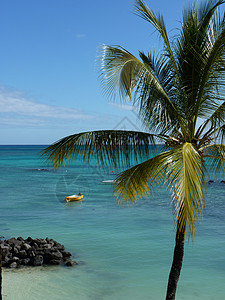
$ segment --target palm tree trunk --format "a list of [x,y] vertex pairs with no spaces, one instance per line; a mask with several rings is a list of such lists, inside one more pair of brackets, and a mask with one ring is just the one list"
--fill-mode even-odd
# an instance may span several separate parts
[[174,300],[175,298],[176,291],[177,285],[179,278],[183,260],[184,250],[185,232],[183,229],[183,231],[179,233],[177,231],[176,236],[176,242],[174,251],[174,255],[171,269],[168,282],[167,291],[166,300]]

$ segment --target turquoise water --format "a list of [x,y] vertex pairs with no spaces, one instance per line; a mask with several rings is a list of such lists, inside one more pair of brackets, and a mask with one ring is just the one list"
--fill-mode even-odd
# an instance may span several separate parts
[[[80,300],[159,300],[165,298],[166,287],[172,259],[175,234],[172,209],[167,191],[164,187],[158,187],[153,195],[139,201],[134,205],[127,206],[118,204],[113,196],[113,187],[108,184],[102,184],[102,180],[114,179],[114,174],[111,170],[99,171],[94,159],[88,167],[79,162],[56,171],[48,164],[40,158],[39,153],[43,147],[39,146],[0,146],[0,183],[1,193],[0,197],[1,205],[0,234],[6,238],[14,236],[52,238],[65,245],[66,249],[72,253],[79,266],[68,268],[59,266],[21,269],[15,270],[3,270],[3,299],[12,300],[34,300],[38,299],[49,300],[73,299]],[[196,229],[196,236],[195,241],[186,241],[184,262],[178,287],[176,300],[225,300],[225,185],[219,182],[223,178],[218,177],[216,181],[208,186],[206,200],[206,210]],[[85,194],[84,202],[65,204],[64,196],[80,192]]]

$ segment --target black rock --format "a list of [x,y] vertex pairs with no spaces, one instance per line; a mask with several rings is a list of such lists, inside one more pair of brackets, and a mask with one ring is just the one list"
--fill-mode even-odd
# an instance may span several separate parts
[[70,252],[62,251],[61,252],[64,258],[71,257],[72,255]]
[[12,256],[11,262],[17,262],[18,263],[20,259],[18,257],[14,256],[13,258]]
[[33,261],[33,265],[35,266],[39,266],[43,265],[43,256],[39,255],[38,255],[34,257]]
[[52,239],[48,238],[45,239],[39,238],[34,239],[29,236],[26,240],[19,236],[17,239],[13,237],[8,240],[2,241],[0,239],[0,245],[2,249],[2,266],[4,267],[15,268],[27,265],[31,266],[52,265],[59,265],[65,262],[67,266],[72,266],[78,263],[70,259],[72,255],[71,253],[66,251],[63,245]]
[[64,251],[65,249],[66,248],[62,245],[56,242],[54,243],[56,244],[54,244],[57,249],[61,251]]
[[52,265],[57,265],[61,264],[61,260],[53,259],[49,261],[49,264]]
[[28,237],[25,241],[30,244],[34,241],[33,240],[31,237]]
[[69,260],[68,259],[65,263],[66,266],[71,267],[78,264],[76,261]]
[[2,261],[2,267],[8,267],[8,265],[6,261]]
[[48,244],[43,244],[42,247],[46,249],[51,249],[52,247],[52,245],[47,243]]
[[11,268],[16,268],[17,267],[17,263],[16,262],[12,262],[9,266]]
[[26,250],[27,250],[31,249],[31,247],[28,243],[24,243],[22,246],[23,249]]
[[12,238],[6,241],[8,245],[9,244],[10,246],[14,246],[21,245],[21,241],[20,241],[15,238]]
[[9,247],[7,246],[2,246],[2,255],[3,257],[7,256],[10,251]]
[[27,256],[27,252],[25,250],[20,250],[22,251],[19,251],[18,256],[20,259],[21,257],[21,259],[26,257]]
[[8,267],[10,263],[10,258],[6,257],[4,258],[6,259],[2,260],[2,266],[4,267]]
[[57,252],[55,252],[51,253],[51,257],[54,261],[54,259],[58,260],[62,260],[63,256],[58,250]]
[[36,252],[38,255],[44,256],[45,254],[45,252],[40,249],[37,249]]
[[12,253],[15,255],[19,253],[18,249],[15,247],[12,248]]
[[30,264],[30,260],[31,262],[30,258],[24,258],[26,259],[21,259],[20,264],[22,265],[26,265]]

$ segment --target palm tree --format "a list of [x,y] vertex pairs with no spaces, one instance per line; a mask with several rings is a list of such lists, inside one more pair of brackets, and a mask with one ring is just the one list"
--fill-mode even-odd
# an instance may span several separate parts
[[[225,16],[221,17],[219,9],[224,0],[214,0],[202,2],[198,5],[192,5],[184,11],[181,29],[171,42],[167,33],[163,18],[160,14],[156,15],[142,0],[136,0],[135,8],[138,15],[148,22],[158,31],[163,43],[163,51],[156,55],[152,50],[147,54],[140,52],[140,60],[122,47],[103,46],[100,53],[101,69],[101,79],[107,93],[112,96],[119,92],[122,99],[130,101],[139,108],[139,116],[145,128],[145,132],[124,131],[95,131],[76,134],[64,138],[45,149],[44,153],[58,167],[72,158],[81,158],[87,161],[92,155],[97,155],[100,164],[128,167],[133,161],[133,166],[122,172],[118,176],[115,183],[115,192],[119,200],[130,201],[135,201],[152,191],[155,184],[167,183],[175,212],[176,233],[174,255],[168,282],[166,300],[174,299],[183,259],[185,237],[189,235],[194,238],[196,224],[205,206],[204,193],[206,185],[207,171],[224,171],[225,149],[223,142],[225,131],[225,103],[224,99],[225,77]],[[152,158],[139,163],[138,158],[149,155],[149,143],[157,143],[160,141],[165,143],[165,150]]]

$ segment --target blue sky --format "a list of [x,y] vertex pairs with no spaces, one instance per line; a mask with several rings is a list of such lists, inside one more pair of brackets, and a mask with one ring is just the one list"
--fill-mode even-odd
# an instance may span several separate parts
[[[0,144],[49,144],[67,135],[90,130],[111,129],[131,129],[140,128],[135,111],[131,110],[130,106],[120,104],[120,100],[113,101],[105,97],[100,84],[98,70],[96,64],[97,51],[100,45],[121,45],[135,55],[138,55],[138,50],[159,49],[160,45],[157,35],[150,24],[134,14],[134,0],[116,0],[112,1],[102,0],[88,0],[84,1],[70,0],[9,0],[1,1],[0,20],[0,39],[1,43],[0,68]],[[183,9],[189,2],[184,0],[161,0],[153,1],[145,1],[155,12],[161,12],[164,16],[170,35],[174,35],[177,31],[172,29],[179,27]]]

